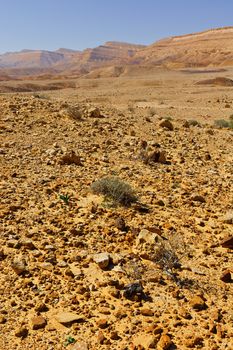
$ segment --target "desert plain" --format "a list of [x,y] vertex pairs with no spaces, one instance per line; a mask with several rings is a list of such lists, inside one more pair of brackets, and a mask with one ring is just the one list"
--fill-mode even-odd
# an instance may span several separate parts
[[[191,349],[226,350],[233,348],[233,266],[232,262],[233,212],[233,128],[222,127],[217,120],[233,120],[233,89],[228,80],[233,77],[233,66],[216,67],[184,68],[129,66],[122,75],[113,76],[111,68],[95,71],[87,76],[39,80],[44,89],[27,92],[16,89],[21,84],[35,84],[35,79],[0,81],[1,144],[0,149],[1,162],[0,305],[0,349],[81,350]],[[112,201],[93,190],[93,183],[106,178],[129,184],[137,196],[137,200],[126,205]],[[59,90],[47,90],[46,85],[59,83]]]

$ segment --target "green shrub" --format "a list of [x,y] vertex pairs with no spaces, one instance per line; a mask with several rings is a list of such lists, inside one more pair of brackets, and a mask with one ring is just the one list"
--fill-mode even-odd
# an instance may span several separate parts
[[117,177],[105,177],[94,182],[91,186],[93,193],[98,194],[104,195],[105,199],[110,200],[116,205],[118,204],[126,206],[130,206],[133,203],[137,202],[138,198],[134,189],[127,183],[123,181]]
[[64,195],[60,194],[59,197],[66,205],[69,205],[70,196],[67,194]]
[[214,121],[215,125],[219,128],[233,128],[233,121],[230,119],[229,121],[224,119],[219,119]]

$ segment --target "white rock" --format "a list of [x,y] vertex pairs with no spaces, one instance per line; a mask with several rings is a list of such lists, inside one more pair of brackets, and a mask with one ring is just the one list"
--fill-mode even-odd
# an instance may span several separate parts
[[94,255],[93,259],[95,263],[97,263],[101,269],[103,269],[107,268],[109,264],[110,258],[109,254],[105,252],[106,253],[101,253]]

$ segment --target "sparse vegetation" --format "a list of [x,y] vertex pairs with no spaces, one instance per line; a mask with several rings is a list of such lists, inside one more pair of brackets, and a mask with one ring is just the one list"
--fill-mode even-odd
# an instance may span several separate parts
[[71,337],[73,336],[68,336],[64,344],[64,346],[67,346],[76,342],[75,338]]
[[106,200],[108,200],[112,201],[114,205],[118,205],[129,206],[133,203],[137,202],[138,198],[134,189],[127,183],[117,177],[105,177],[94,182],[91,186],[92,191],[96,194],[100,194],[104,196]]
[[229,128],[233,129],[233,118],[231,115],[229,119],[230,120],[220,119],[214,121],[216,122],[214,122],[217,127],[220,128]]
[[193,119],[192,119],[188,121],[189,126],[200,126],[200,124],[197,120]]
[[170,276],[174,276],[174,269],[175,269],[180,266],[180,264],[179,259],[176,252],[174,248],[171,244],[167,243],[163,242],[165,243],[161,243],[159,249],[155,251],[154,260],[161,268],[163,270]]
[[172,121],[174,119],[170,116],[166,116],[162,118],[165,120]]
[[60,194],[59,197],[66,205],[69,205],[70,198],[70,194],[69,196],[68,193],[64,195]]

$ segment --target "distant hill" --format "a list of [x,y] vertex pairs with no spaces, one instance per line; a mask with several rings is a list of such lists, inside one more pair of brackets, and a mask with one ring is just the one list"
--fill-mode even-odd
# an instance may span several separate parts
[[[152,67],[162,67],[170,69],[201,67],[224,67],[233,65],[233,27],[224,27],[197,33],[171,37],[160,40],[148,46],[120,42],[110,41],[95,48],[90,48],[80,51],[62,48],[55,51],[33,50],[24,50],[17,52],[7,53],[0,55],[0,68],[2,72],[2,78],[4,78],[4,72],[8,76],[59,76],[59,75],[72,77],[86,75],[90,77],[113,76],[117,76],[130,74],[138,68]],[[134,66],[133,70],[129,70],[129,66]]]
[[138,63],[157,65],[162,65],[170,68],[191,67],[225,66],[229,66],[233,65],[233,27],[224,27],[226,28],[221,28],[209,30],[203,32],[179,36],[172,37],[158,41],[135,54],[134,60]]

